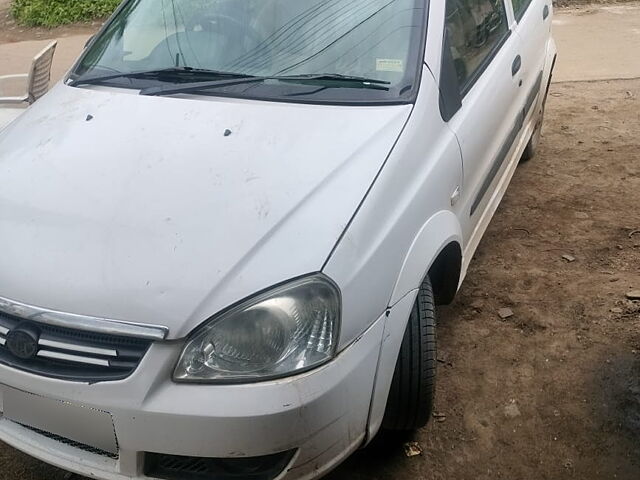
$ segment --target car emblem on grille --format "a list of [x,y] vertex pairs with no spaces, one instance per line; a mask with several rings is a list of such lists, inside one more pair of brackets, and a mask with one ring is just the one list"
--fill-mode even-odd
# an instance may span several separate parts
[[30,359],[35,357],[38,351],[38,333],[34,329],[20,325],[15,329],[11,330],[7,335],[6,340],[6,346],[13,355],[24,360]]

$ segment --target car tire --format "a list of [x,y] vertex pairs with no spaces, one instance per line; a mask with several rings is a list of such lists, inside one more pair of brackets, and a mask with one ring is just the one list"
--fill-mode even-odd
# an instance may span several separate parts
[[434,295],[431,283],[427,278],[421,285],[405,331],[394,374],[388,398],[382,425],[384,430],[402,431],[415,430],[426,425],[431,416],[434,401],[436,374],[436,319]]
[[544,117],[546,103],[547,97],[546,99],[547,94],[545,92],[545,97],[542,104],[541,108],[538,114],[538,118],[535,125],[534,130],[521,157],[520,162],[525,162],[533,159],[536,154],[541,140]]

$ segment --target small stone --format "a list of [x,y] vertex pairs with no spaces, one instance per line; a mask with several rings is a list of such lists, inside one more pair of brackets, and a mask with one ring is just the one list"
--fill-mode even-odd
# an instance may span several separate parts
[[446,421],[446,415],[447,414],[434,412],[432,415],[433,418],[438,422],[442,422]]
[[417,442],[408,442],[404,444],[404,446],[405,456],[410,457],[417,456],[422,454],[422,449],[419,443]]
[[588,219],[589,217],[589,215],[587,213],[583,212],[575,212],[574,214],[575,218],[580,219]]
[[626,297],[630,300],[640,300],[640,290],[634,290],[627,292]]
[[483,307],[483,303],[482,302],[478,300],[474,300],[470,305],[471,308],[478,311],[482,311]]
[[624,313],[623,312],[623,309],[618,307],[615,307],[610,309],[611,313],[620,314]]
[[510,418],[514,418],[518,417],[522,414],[521,413],[516,403],[515,402],[508,405],[504,408],[504,413],[506,417]]
[[576,261],[576,257],[575,257],[572,255],[568,254],[564,254],[563,256],[562,254],[562,258],[568,262],[571,263]]
[[498,310],[498,315],[499,315],[501,319],[506,319],[511,317],[515,314],[514,313],[510,308],[502,308]]

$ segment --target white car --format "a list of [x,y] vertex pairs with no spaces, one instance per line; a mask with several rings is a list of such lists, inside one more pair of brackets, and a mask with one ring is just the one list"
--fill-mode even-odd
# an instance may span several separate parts
[[0,133],[0,439],[28,454],[65,469],[99,479],[307,479],[322,476],[384,429],[410,430],[423,426],[431,415],[436,367],[435,305],[450,302],[520,160],[532,156],[539,139],[545,100],[557,51],[551,36],[552,0],[126,0],[89,44],[67,78]]

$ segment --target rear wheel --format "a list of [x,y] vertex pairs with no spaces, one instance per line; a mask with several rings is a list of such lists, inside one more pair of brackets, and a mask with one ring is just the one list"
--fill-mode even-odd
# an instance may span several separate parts
[[525,162],[531,160],[535,156],[539,146],[542,134],[546,101],[546,93],[541,108],[538,113],[538,117],[535,125],[534,130],[528,143],[521,157],[520,162]]
[[405,333],[397,362],[387,403],[382,426],[388,430],[412,430],[425,426],[432,413],[435,389],[436,369],[436,321],[434,295],[431,282],[427,278],[422,284],[418,293]]

